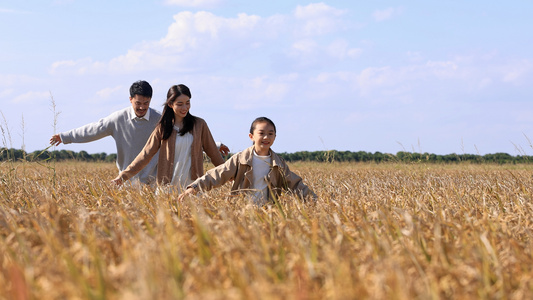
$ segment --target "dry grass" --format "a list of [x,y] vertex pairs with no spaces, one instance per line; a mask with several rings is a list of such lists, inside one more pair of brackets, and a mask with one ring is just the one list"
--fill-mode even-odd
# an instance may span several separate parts
[[450,166],[387,164],[293,164],[291,168],[301,175],[319,196],[318,203],[302,203],[287,194],[277,205],[263,209],[249,205],[241,198],[228,196],[228,186],[179,204],[174,203],[178,194],[155,194],[150,189],[114,188],[108,182],[117,174],[114,164],[78,163],[57,163],[54,171],[32,163],[18,164],[2,163],[0,170],[0,299],[348,299],[352,298],[393,299],[525,299],[533,297],[533,250],[532,166]]

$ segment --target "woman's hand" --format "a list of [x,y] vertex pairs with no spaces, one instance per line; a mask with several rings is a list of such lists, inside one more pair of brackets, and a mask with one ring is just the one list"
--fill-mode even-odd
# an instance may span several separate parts
[[119,173],[119,176],[118,176],[114,179],[112,181],[115,185],[120,186],[123,184],[123,180],[121,175]]

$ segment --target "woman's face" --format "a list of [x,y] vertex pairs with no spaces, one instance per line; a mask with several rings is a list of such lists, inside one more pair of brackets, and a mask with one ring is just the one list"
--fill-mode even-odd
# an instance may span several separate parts
[[178,96],[172,104],[169,104],[169,107],[173,109],[175,116],[175,120],[179,122],[181,122],[185,116],[186,116],[190,109],[190,98],[183,94],[179,96]]

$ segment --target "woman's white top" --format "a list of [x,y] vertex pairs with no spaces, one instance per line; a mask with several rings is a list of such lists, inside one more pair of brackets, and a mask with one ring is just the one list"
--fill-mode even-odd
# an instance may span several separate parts
[[[189,132],[182,136],[178,133],[176,140],[174,159],[174,170],[172,179],[171,184],[181,189],[192,183],[190,174],[191,164],[191,148],[193,140],[193,135]],[[179,132],[179,128],[175,126],[173,128]]]

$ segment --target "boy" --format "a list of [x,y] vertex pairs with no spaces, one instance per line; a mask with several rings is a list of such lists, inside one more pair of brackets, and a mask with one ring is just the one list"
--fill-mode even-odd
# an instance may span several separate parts
[[186,191],[178,197],[178,201],[182,201],[187,194],[195,194],[200,190],[206,191],[220,186],[233,179],[233,184],[231,190],[232,194],[241,193],[247,194],[255,204],[263,205],[281,194],[282,189],[288,190],[305,199],[311,196],[315,201],[317,196],[302,182],[302,178],[291,171],[285,161],[270,149],[276,137],[276,128],[273,122],[265,117],[259,117],[253,121],[250,129],[249,138],[254,142],[252,146],[234,155],[223,164],[210,170],[187,187]]

